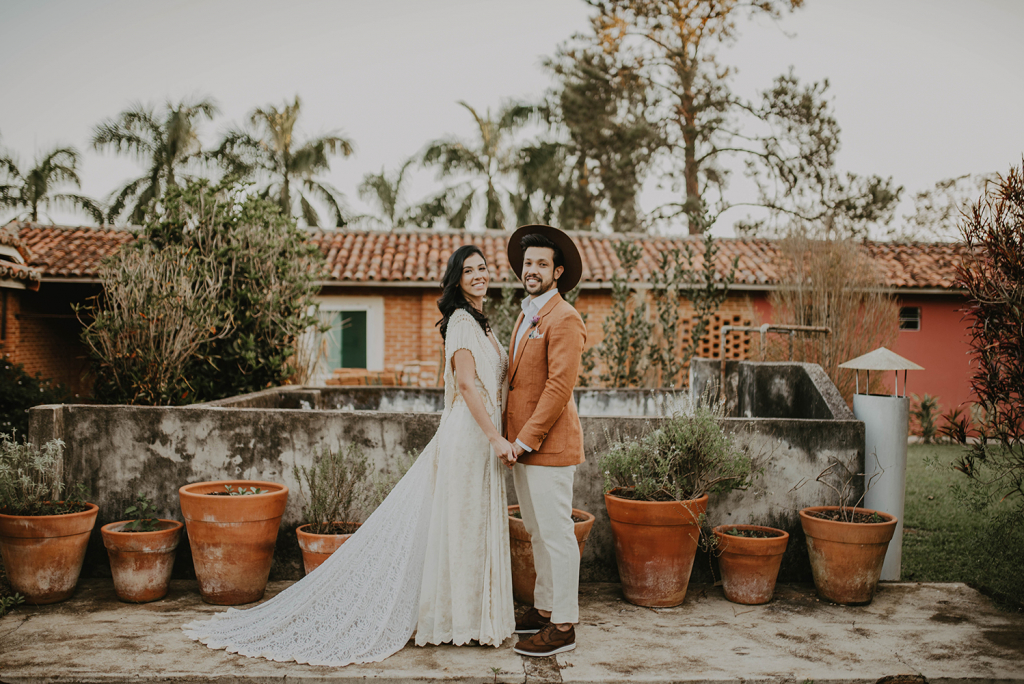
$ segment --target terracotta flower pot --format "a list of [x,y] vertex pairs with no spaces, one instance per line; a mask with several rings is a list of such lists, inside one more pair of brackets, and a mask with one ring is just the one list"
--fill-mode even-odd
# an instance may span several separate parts
[[875,592],[888,546],[897,525],[896,517],[883,512],[860,508],[850,509],[859,513],[876,514],[884,520],[877,523],[850,523],[822,519],[807,514],[811,512],[839,510],[838,506],[807,507],[800,511],[801,524],[806,537],[808,552],[817,593],[824,599],[840,604],[852,605],[870,603]]
[[636,501],[615,496],[616,489],[604,495],[614,537],[616,561],[624,595],[628,601],[637,605],[652,607],[669,607],[681,604],[684,600],[700,536],[699,519],[706,511],[708,500],[707,495],[695,500],[663,502]]
[[[288,488],[278,483],[242,480],[199,482],[179,488],[179,499],[188,535],[201,595],[205,602],[217,605],[236,605],[254,602],[262,598],[268,578],[280,522],[287,502]],[[230,485],[233,489],[255,487],[262,489],[265,493],[235,496],[211,495],[225,491],[225,485]]]
[[73,594],[84,560],[87,544],[97,517],[98,507],[90,502],[86,511],[60,515],[24,516],[0,514],[0,551],[12,590],[25,596],[26,603],[37,605],[54,603],[65,600]]
[[[717,547],[718,559],[724,593],[728,600],[741,604],[754,605],[766,603],[771,600],[784,553],[788,543],[789,536],[787,532],[773,528],[753,525],[722,525],[712,529],[718,541]],[[748,537],[729,534],[729,530],[764,533],[774,535],[769,537]]]
[[101,534],[109,557],[116,596],[124,602],[143,603],[162,599],[168,592],[174,560],[183,524],[177,521],[160,519],[156,522],[157,530],[142,532],[123,531],[124,526],[132,521],[120,521],[107,524],[101,528]]
[[[521,510],[518,505],[508,506],[513,593],[513,599],[532,606],[534,602],[534,593],[536,577],[531,538],[521,518],[513,517],[512,513]],[[576,518],[584,518],[581,522],[574,522],[574,530],[581,558],[595,519],[593,515],[585,511],[573,508],[572,515]]]
[[[345,534],[316,534],[309,532],[310,524],[306,524],[297,528],[296,532],[303,559],[304,570],[307,575],[318,567],[350,538],[355,533]],[[358,527],[362,523],[344,523]]]

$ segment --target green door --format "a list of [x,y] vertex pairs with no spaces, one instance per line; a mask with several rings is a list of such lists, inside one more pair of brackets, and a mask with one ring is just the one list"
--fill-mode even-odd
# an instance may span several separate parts
[[330,320],[331,328],[327,335],[327,358],[331,369],[338,368],[367,368],[367,327],[366,323],[367,311],[342,311],[331,313]]

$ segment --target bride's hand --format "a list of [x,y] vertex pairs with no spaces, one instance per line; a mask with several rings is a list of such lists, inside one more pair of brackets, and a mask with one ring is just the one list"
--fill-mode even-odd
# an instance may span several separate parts
[[503,437],[499,436],[495,436],[489,440],[497,458],[507,467],[511,469],[516,460],[514,449],[511,443]]

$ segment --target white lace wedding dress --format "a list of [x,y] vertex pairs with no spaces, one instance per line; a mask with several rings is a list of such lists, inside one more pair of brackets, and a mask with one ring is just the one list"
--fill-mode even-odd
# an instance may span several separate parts
[[451,360],[456,349],[471,350],[477,367],[476,383],[496,427],[501,428],[501,407],[507,395],[508,354],[494,344],[468,312],[458,311],[450,317],[445,342],[445,405],[438,431],[394,490],[351,538],[315,571],[265,603],[246,610],[229,609],[207,621],[195,621],[182,627],[188,636],[214,649],[273,660],[333,666],[380,661],[404,647],[414,633],[416,645],[470,642],[499,646],[514,631],[514,622],[504,470],[458,391]]

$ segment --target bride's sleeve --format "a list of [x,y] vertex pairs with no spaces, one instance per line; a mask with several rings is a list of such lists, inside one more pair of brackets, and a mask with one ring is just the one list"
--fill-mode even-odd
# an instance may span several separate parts
[[473,354],[475,361],[478,357],[477,349],[478,345],[476,333],[472,326],[480,326],[469,314],[458,312],[450,318],[444,343],[445,353],[446,373],[452,371],[452,359],[455,352],[461,349],[467,349]]

